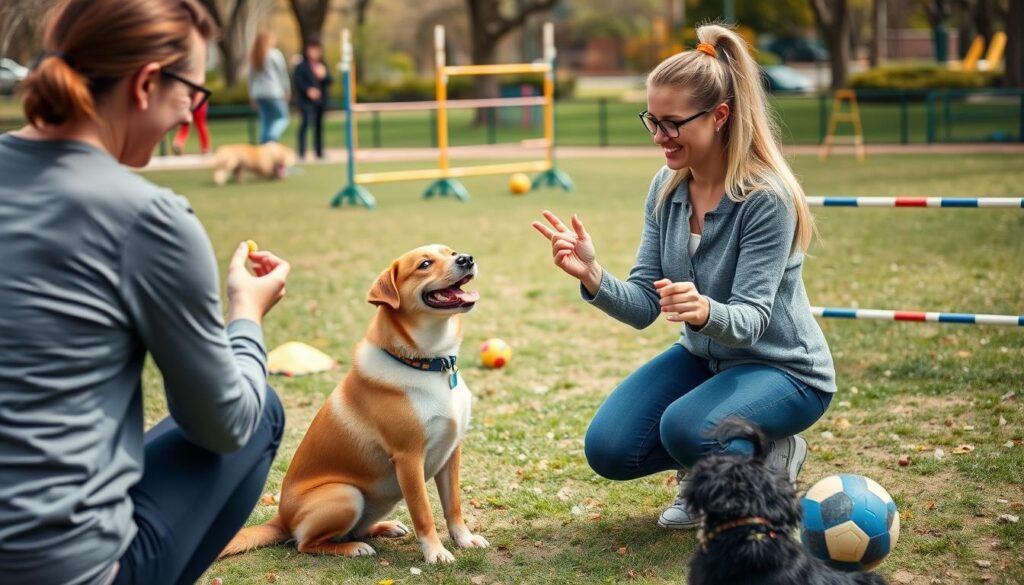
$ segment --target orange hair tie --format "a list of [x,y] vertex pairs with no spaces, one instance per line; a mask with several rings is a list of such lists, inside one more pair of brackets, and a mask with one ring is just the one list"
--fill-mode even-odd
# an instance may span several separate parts
[[717,57],[717,52],[714,46],[710,44],[706,43],[698,43],[695,50],[702,52],[708,55],[713,57]]

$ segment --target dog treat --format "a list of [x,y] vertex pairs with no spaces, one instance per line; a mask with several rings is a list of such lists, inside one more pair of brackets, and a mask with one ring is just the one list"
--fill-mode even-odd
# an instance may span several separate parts
[[257,243],[253,240],[250,239],[246,241],[248,248],[249,253],[253,253],[257,251],[259,249]]

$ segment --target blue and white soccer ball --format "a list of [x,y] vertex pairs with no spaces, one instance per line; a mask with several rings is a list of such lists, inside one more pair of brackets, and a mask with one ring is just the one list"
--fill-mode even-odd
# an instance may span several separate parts
[[860,571],[869,570],[879,564],[890,552],[898,540],[900,524],[898,511],[892,498],[878,483],[864,476],[852,474],[841,474],[827,477],[813,485],[801,500],[804,516],[801,538],[803,545],[815,556],[837,569],[848,571]]

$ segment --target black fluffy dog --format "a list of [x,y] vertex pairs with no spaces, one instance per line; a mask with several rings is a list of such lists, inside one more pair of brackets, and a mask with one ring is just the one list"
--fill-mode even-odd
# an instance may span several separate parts
[[757,426],[739,419],[730,419],[719,424],[714,431],[715,438],[724,443],[731,439],[746,438],[754,443],[755,453],[752,458],[733,455],[710,455],[699,461],[691,470],[691,483],[685,495],[693,509],[701,514],[700,545],[690,564],[689,585],[887,585],[882,577],[873,573],[846,573],[835,570],[808,553],[796,539],[802,521],[802,511],[793,486],[784,474],[768,468],[765,463],[766,438]]

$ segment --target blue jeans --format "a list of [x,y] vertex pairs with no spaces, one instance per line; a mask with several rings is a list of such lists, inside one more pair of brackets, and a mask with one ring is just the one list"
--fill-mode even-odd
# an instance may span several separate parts
[[217,454],[198,447],[186,440],[172,419],[167,417],[145,434],[143,478],[129,491],[135,507],[134,519],[138,527],[137,534],[120,560],[120,568],[113,585],[145,584],[150,585],[194,583],[246,521],[262,493],[268,473],[283,434],[285,418],[281,403],[274,391],[268,387],[260,423],[244,447],[230,454]]
[[287,103],[283,99],[275,98],[257,98],[256,102],[260,121],[260,130],[259,143],[264,144],[268,142],[279,142],[289,123],[289,115]]
[[780,370],[763,364],[747,364],[731,367],[713,375],[705,361],[694,356],[679,344],[675,344],[627,377],[599,408],[586,433],[585,452],[589,465],[599,474],[614,481],[632,479],[663,471],[692,466],[700,457],[713,452],[753,454],[753,444],[744,438],[721,444],[706,435],[716,424],[729,417],[738,416],[759,425],[770,440],[790,436],[808,428],[823,415],[833,395],[813,389]]

